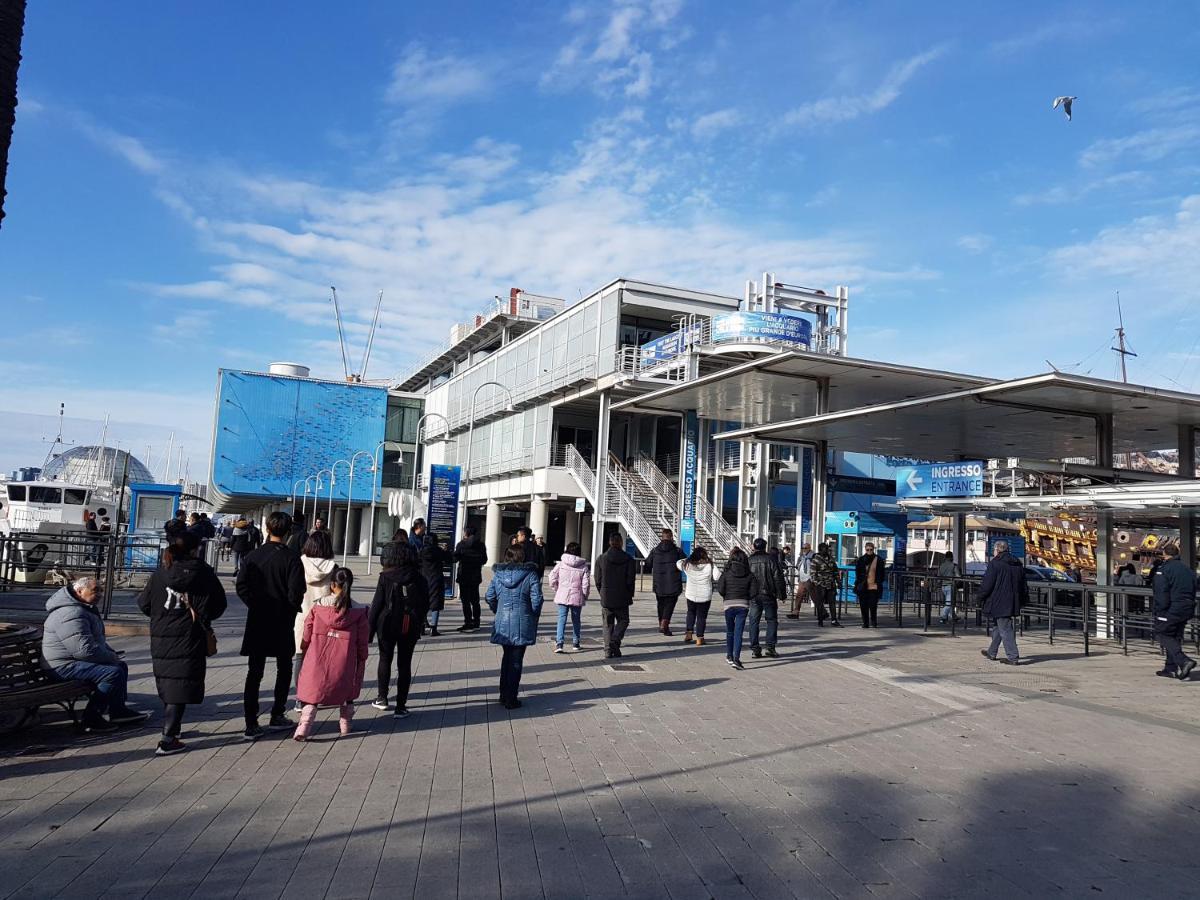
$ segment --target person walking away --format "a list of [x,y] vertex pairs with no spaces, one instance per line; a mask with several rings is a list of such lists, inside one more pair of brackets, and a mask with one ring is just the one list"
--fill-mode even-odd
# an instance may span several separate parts
[[953,612],[952,600],[954,587],[954,579],[962,575],[952,553],[948,551],[945,555],[937,570],[938,581],[944,600],[944,604],[939,616],[941,624],[946,624]]
[[88,549],[85,556],[86,562],[98,562],[100,556],[99,549],[99,527],[97,523],[95,512],[85,511],[85,528],[88,545]]
[[1188,680],[1197,663],[1183,652],[1182,643],[1188,621],[1195,615],[1196,575],[1189,566],[1180,559],[1180,547],[1174,543],[1163,548],[1164,560],[1154,575],[1154,633],[1166,656],[1164,668],[1155,673],[1160,676]]
[[198,535],[186,531],[175,534],[163,554],[163,565],[154,571],[137,600],[138,607],[150,620],[150,651],[157,690],[164,707],[162,735],[155,752],[159,756],[175,755],[187,749],[180,737],[185,706],[203,703],[207,665],[212,629],[211,623],[226,611],[227,593],[212,568],[197,554],[204,543]]
[[617,531],[609,536],[609,547],[595,564],[594,581],[599,592],[603,616],[603,637],[605,649],[605,658],[621,658],[621,642],[629,625],[629,608],[633,601],[636,582],[636,563],[624,550],[621,536]]
[[555,653],[564,653],[565,626],[569,615],[571,619],[573,632],[573,649],[578,652],[581,648],[581,611],[587,600],[591,584],[591,578],[587,561],[581,555],[581,545],[577,542],[571,542],[566,547],[563,555],[550,573],[549,586],[555,592],[554,601],[557,607],[557,620]]
[[428,598],[428,613],[429,633],[431,637],[441,636],[438,627],[440,615],[445,605],[445,567],[449,566],[452,560],[451,554],[442,548],[437,533],[427,531],[424,535],[424,541],[420,555],[420,566],[427,586]]
[[305,515],[302,511],[292,513],[293,523],[286,542],[289,550],[299,555],[304,555],[304,548],[308,541],[309,534],[305,526]]
[[800,611],[805,601],[809,598],[811,582],[811,564],[813,555],[810,544],[804,543],[801,549],[801,553],[796,561],[795,570],[796,586],[792,600],[791,611],[787,614],[788,618],[795,619],[799,618]]
[[479,539],[476,526],[468,524],[463,531],[463,539],[456,545],[453,556],[454,560],[457,564],[456,579],[458,584],[463,611],[463,625],[458,628],[458,632],[469,632],[480,628],[481,603],[479,590],[482,579],[482,569],[488,562],[488,556],[485,544]]
[[291,729],[294,724],[285,714],[292,673],[292,659],[296,649],[294,629],[296,617],[301,610],[305,588],[304,571],[300,558],[285,547],[292,522],[288,514],[277,510],[267,520],[268,540],[266,544],[248,554],[242,564],[235,584],[238,596],[248,609],[240,654],[249,659],[244,691],[245,741],[256,741],[266,732],[258,725],[260,687],[268,656],[276,660],[276,677],[269,726],[271,730]]
[[293,736],[296,741],[305,742],[311,734],[319,705],[339,706],[339,731],[342,737],[351,733],[355,701],[361,693],[369,651],[368,609],[352,603],[353,574],[348,568],[336,567],[330,577],[330,593],[315,603],[304,618],[301,650],[307,662],[300,675],[296,696],[303,702],[303,711]]
[[525,546],[513,546],[505,551],[504,563],[495,567],[486,596],[486,602],[494,614],[491,642],[503,647],[500,673],[499,700],[505,708],[510,710],[522,706],[518,693],[526,647],[535,643],[538,622],[544,598],[536,563],[524,561]]
[[753,553],[749,556],[748,563],[759,587],[757,595],[750,598],[748,619],[752,654],[753,658],[761,658],[764,650],[759,641],[761,620],[766,619],[765,649],[767,657],[777,657],[778,603],[787,596],[787,587],[782,567],[777,558],[767,551],[765,538],[756,538],[753,543]]
[[687,607],[684,643],[693,643],[697,646],[704,646],[707,619],[710,609],[715,580],[720,578],[721,573],[711,561],[705,548],[701,545],[696,545],[687,559],[677,561],[676,567],[686,578],[684,594]]
[[[336,566],[330,533],[326,530],[312,532],[305,542],[300,559],[304,574],[305,588],[300,613],[295,620],[294,637],[297,652],[293,660],[295,683],[298,689],[304,655],[301,647],[307,614],[315,604],[328,598],[332,593],[331,578]],[[300,712],[303,706],[297,694],[295,711]],[[287,539],[289,546],[295,531],[295,524]]]
[[250,523],[243,518],[239,518],[233,524],[231,539],[231,549],[233,554],[234,568],[233,574],[236,579],[240,571],[243,559],[251,552],[251,540]]
[[107,643],[104,622],[94,605],[100,594],[98,579],[93,576],[84,576],[56,591],[46,602],[47,616],[43,624],[42,657],[47,667],[64,680],[76,680],[88,683],[92,690],[81,718],[81,725],[87,733],[110,733],[120,725],[139,724],[149,717],[146,713],[130,709],[126,704],[128,685],[128,667],[116,650]]
[[392,664],[395,657],[397,667],[395,719],[409,716],[407,703],[411,682],[412,659],[428,609],[428,591],[415,554],[405,534],[400,540],[394,540],[383,546],[381,554],[381,571],[368,614],[369,637],[377,641],[379,652],[377,671],[377,696],[372,705],[376,709],[387,710]]
[[995,541],[995,555],[988,565],[977,594],[984,615],[995,620],[995,626],[989,648],[979,651],[989,659],[995,661],[1002,642],[1007,659],[1000,660],[1006,664],[1015,665],[1019,663],[1019,652],[1015,636],[1014,619],[1027,602],[1028,588],[1023,564],[1010,553],[1006,541]]
[[416,518],[411,524],[408,540],[415,554],[419,556],[424,546],[424,538],[427,528],[424,518]]
[[[1136,567],[1130,562],[1119,567],[1114,578],[1114,583],[1119,586],[1144,587],[1144,581],[1137,571]],[[1145,613],[1145,598],[1139,595],[1123,594],[1123,599],[1127,613]]]
[[656,596],[659,627],[660,634],[671,636],[670,624],[679,596],[683,591],[682,577],[676,564],[687,557],[673,539],[673,532],[665,527],[660,533],[660,543],[650,551],[645,564],[645,571],[652,572],[652,589]]
[[840,570],[828,543],[820,543],[810,562],[810,584],[809,591],[812,596],[818,619],[818,625],[823,627],[826,617],[830,618],[832,627],[841,627],[837,603],[837,591],[840,574]]
[[875,554],[875,545],[869,542],[864,545],[864,554],[855,560],[855,583],[854,590],[859,602],[863,628],[877,627],[877,611],[883,584],[884,564],[882,558]]
[[544,548],[535,541],[532,529],[527,526],[521,526],[516,533],[516,544],[522,546],[526,561],[536,565],[539,579],[543,578],[546,564]]
[[738,670],[745,669],[740,658],[745,624],[751,599],[759,595],[760,589],[745,552],[739,547],[733,547],[726,568],[718,580],[716,589],[722,596],[726,627],[727,664]]

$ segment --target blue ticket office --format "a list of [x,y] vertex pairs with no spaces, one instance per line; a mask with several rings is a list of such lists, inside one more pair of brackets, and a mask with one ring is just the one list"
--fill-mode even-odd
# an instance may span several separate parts
[[[854,562],[862,554],[865,543],[873,543],[877,553],[889,567],[905,567],[908,517],[903,513],[876,513],[853,510],[843,511],[826,511],[825,516],[825,540],[831,543],[840,568],[847,572],[844,582],[847,589],[847,599],[853,598],[854,572]],[[889,599],[888,589],[885,588],[884,599]]]
[[159,540],[163,535],[162,528],[169,519],[173,518],[179,506],[182,488],[174,484],[134,483],[129,486],[131,498],[129,520],[129,531],[131,538],[126,549],[126,566],[133,568],[154,569],[159,563]]

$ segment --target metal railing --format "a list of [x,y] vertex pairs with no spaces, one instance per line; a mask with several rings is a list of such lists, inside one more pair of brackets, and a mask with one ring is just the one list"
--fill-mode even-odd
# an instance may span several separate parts
[[687,381],[688,367],[686,355],[675,356],[668,360],[643,359],[641,347],[635,346],[621,346],[616,353],[616,370],[619,374],[633,378],[643,378],[671,382]]
[[[1157,649],[1153,636],[1153,593],[1149,588],[1052,582],[1028,582],[1029,602],[1022,607],[1017,622],[1020,635],[1044,635],[1051,645],[1064,639],[1080,640],[1085,655],[1090,655],[1094,643],[1100,642],[1102,646],[1119,646],[1125,655],[1132,649]],[[892,612],[898,626],[903,626],[906,614],[929,630],[938,619],[947,599],[943,588],[950,587],[951,613],[946,624],[953,635],[960,629],[982,628],[990,634],[990,626],[977,595],[982,578],[966,576],[945,578],[926,572],[891,572],[889,576]],[[1188,638],[1200,651],[1200,621],[1193,619],[1188,628]]]
[[734,441],[713,441],[706,455],[706,466],[710,471],[718,469],[723,472],[731,471],[740,469],[741,461],[741,443]]
[[587,461],[573,445],[562,446],[563,456],[563,464],[569,473],[573,476],[585,495],[590,499],[596,498],[596,475]]

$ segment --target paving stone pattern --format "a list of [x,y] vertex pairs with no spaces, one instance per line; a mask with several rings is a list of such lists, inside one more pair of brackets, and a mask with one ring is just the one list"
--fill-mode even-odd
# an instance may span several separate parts
[[[218,630],[222,653],[211,663],[206,704],[187,713],[185,755],[155,758],[156,726],[99,737],[76,737],[56,713],[36,728],[0,740],[0,897],[574,898],[993,897],[1176,897],[1200,895],[1200,790],[1194,763],[1200,743],[1199,686],[1153,677],[1154,653],[1081,655],[1079,644],[1025,641],[1026,666],[1010,668],[981,659],[981,634],[925,636],[915,629],[818,629],[810,618],[781,621],[780,659],[745,659],[745,672],[725,666],[720,615],[711,616],[713,644],[698,649],[654,632],[652,601],[637,603],[623,662],[643,664],[646,672],[613,671],[599,652],[599,604],[586,608],[585,651],[554,656],[552,642],[539,643],[526,655],[522,708],[508,713],[496,703],[499,653],[484,633],[424,640],[418,649],[409,720],[372,710],[373,658],[354,736],[337,737],[336,711],[323,712],[315,740],[302,746],[280,733],[253,745],[240,741],[243,662],[235,653],[241,626],[236,600]],[[129,654],[134,702],[157,711],[145,637],[114,639]]]

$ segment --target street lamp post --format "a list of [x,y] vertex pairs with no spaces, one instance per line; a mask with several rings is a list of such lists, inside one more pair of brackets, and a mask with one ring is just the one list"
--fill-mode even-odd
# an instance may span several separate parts
[[317,480],[314,489],[314,524],[319,515],[319,510],[320,494],[322,487],[322,477],[328,474],[332,481],[333,474],[331,469],[325,469],[320,471],[313,476]]
[[[305,490],[304,491],[304,498],[302,506],[302,511],[307,519],[307,499],[309,492],[309,486],[308,482],[314,478],[316,478],[319,486],[320,479],[318,475],[311,475],[304,479]],[[317,489],[319,493],[319,487]]]
[[[385,445],[386,441],[382,441],[377,444],[373,456],[371,508],[368,541],[367,568],[367,576],[371,574],[373,557],[375,513],[376,505],[376,485],[377,479],[381,483],[381,452]],[[403,461],[401,456],[401,466]]]
[[337,465],[342,464],[346,465],[350,468],[351,464],[348,460],[337,460],[330,465],[329,505],[329,521],[328,526],[330,530],[330,535],[332,539],[334,527],[333,508],[333,489],[336,482],[336,476],[335,474]]
[[414,460],[410,501],[410,527],[416,509],[417,477],[421,467],[417,463],[416,457],[423,445],[421,438],[421,433],[425,420],[430,417],[437,417],[443,421],[448,437],[451,425],[445,416],[436,412],[428,412],[419,418],[416,431],[417,445]]
[[[477,387],[472,398],[468,434],[468,444],[466,464],[462,474],[460,490],[460,505],[462,509],[460,520],[460,525],[466,526],[467,490],[473,454],[473,432],[475,424],[476,403],[481,390],[486,387],[493,386],[505,391],[508,397],[507,411],[512,411],[514,407],[512,391],[506,386],[496,381],[485,381]],[[454,535],[451,539],[452,541],[458,536]]]
[[[372,473],[376,472],[374,459],[374,455],[366,451],[357,451],[350,459],[347,507],[347,521],[343,541],[343,567],[347,566],[348,552],[348,541],[350,529],[350,522],[353,486],[356,459],[361,455],[371,460]],[[374,499],[374,481],[372,487],[372,510]],[[370,548],[367,555],[370,556]]]
[[305,483],[306,479],[299,479],[294,482],[291,495],[292,512],[294,516],[294,511],[296,492],[297,484]]

